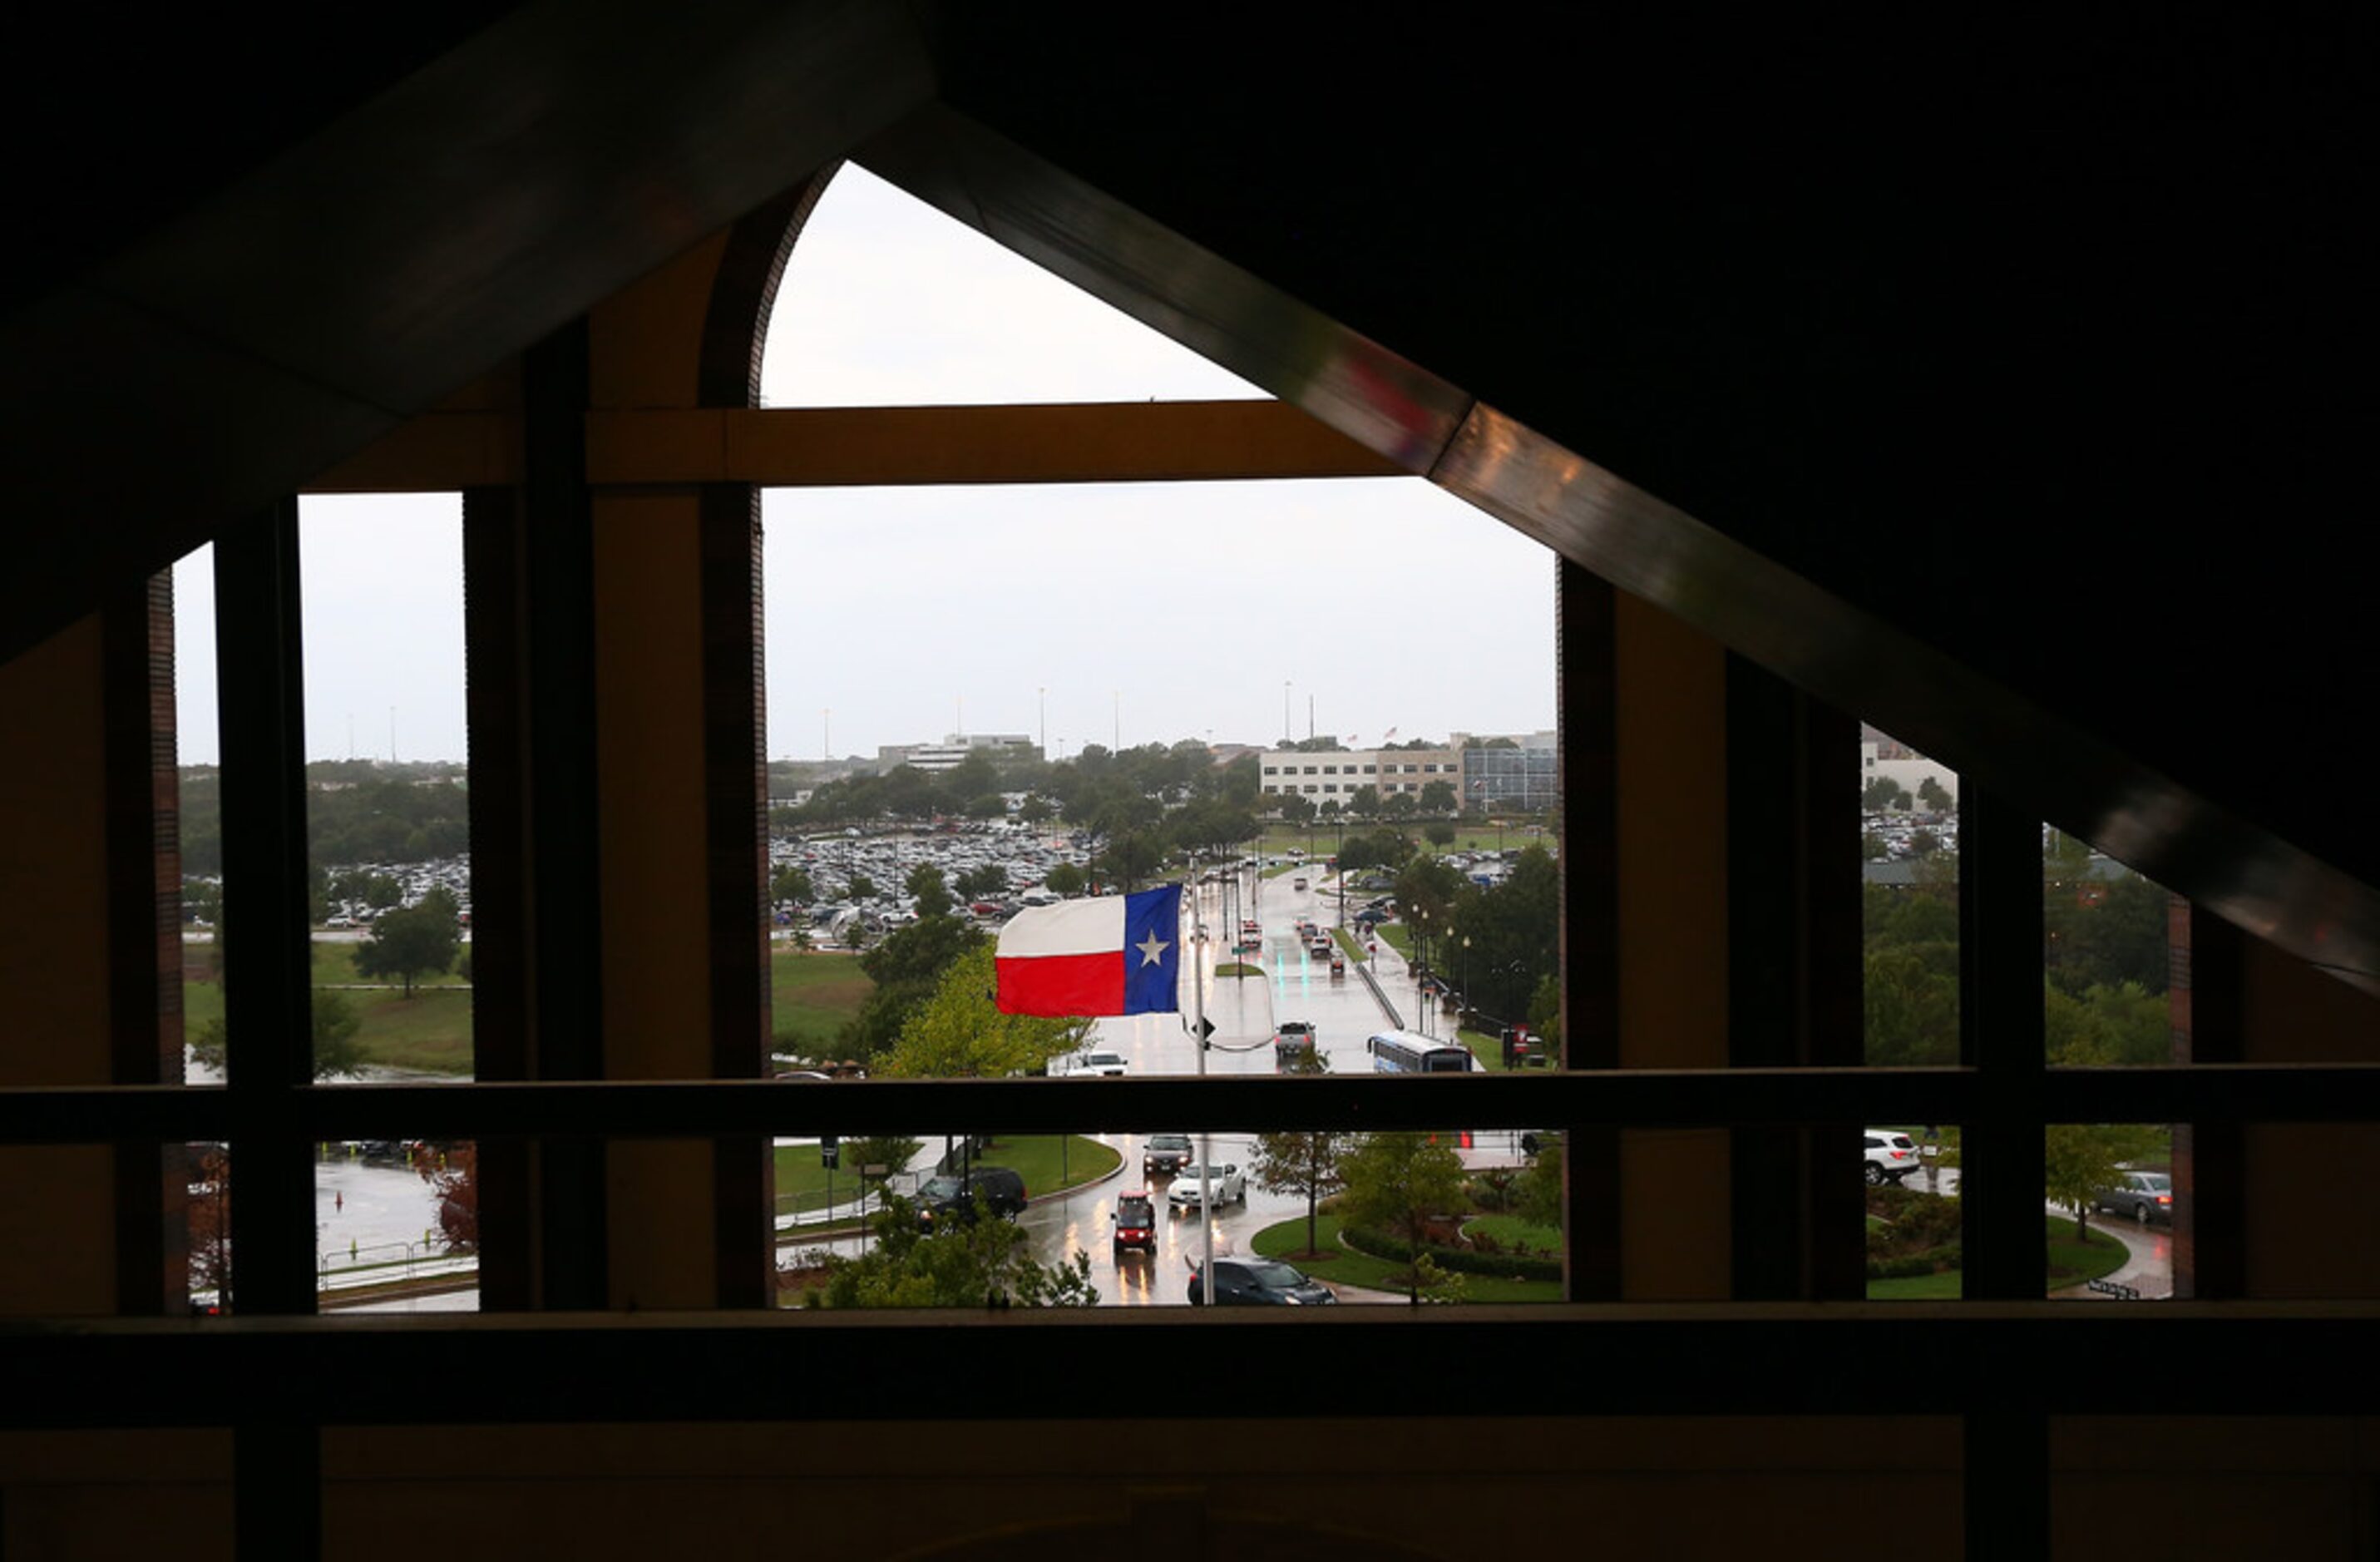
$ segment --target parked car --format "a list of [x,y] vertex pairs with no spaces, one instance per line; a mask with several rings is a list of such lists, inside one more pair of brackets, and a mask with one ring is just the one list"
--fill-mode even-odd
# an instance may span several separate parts
[[1153,1256],[1157,1242],[1154,1201],[1147,1191],[1135,1191],[1120,1195],[1114,1218],[1113,1254],[1119,1261],[1128,1250],[1136,1250]]
[[978,1165],[964,1176],[943,1174],[929,1179],[921,1187],[917,1199],[920,1226],[930,1231],[944,1222],[972,1222],[979,1206],[995,1216],[1013,1218],[1023,1212],[1027,1202],[1022,1175],[1011,1168]]
[[1171,1176],[1193,1160],[1196,1153],[1189,1135],[1177,1133],[1158,1133],[1150,1136],[1145,1145],[1143,1166],[1145,1176]]
[[1169,1203],[1176,1213],[1200,1206],[1203,1192],[1213,1204],[1244,1203],[1245,1200],[1245,1175],[1236,1164],[1206,1168],[1207,1174],[1202,1180],[1200,1165],[1185,1163],[1179,1170],[1168,1191]]
[[1872,1187],[1890,1182],[1897,1185],[1921,1167],[1918,1147],[1907,1134],[1887,1129],[1868,1129],[1865,1132],[1865,1179]]
[[[1214,1299],[1216,1305],[1334,1305],[1338,1300],[1332,1292],[1289,1264],[1268,1260],[1219,1258],[1214,1263]],[[1205,1288],[1199,1264],[1191,1264],[1189,1300],[1194,1305],[1204,1305]]]
[[1126,1061],[1118,1054],[1107,1051],[1095,1051],[1076,1055],[1066,1067],[1064,1072],[1069,1075],[1082,1075],[1122,1076],[1127,1072]]
[[2141,1224],[2171,1224],[2173,1201],[2170,1174],[2161,1172],[2126,1171],[2122,1172],[2119,1185],[2098,1190],[2092,1199],[2093,1210],[2129,1215]]

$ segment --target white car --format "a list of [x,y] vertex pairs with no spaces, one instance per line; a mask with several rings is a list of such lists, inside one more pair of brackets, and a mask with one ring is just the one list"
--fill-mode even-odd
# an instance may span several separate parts
[[[1214,1204],[1245,1202],[1245,1175],[1236,1165],[1205,1167],[1207,1189]],[[1178,1170],[1168,1190],[1168,1201],[1173,1210],[1196,1209],[1200,1203],[1202,1189],[1201,1165],[1187,1163]]]
[[1872,1128],[1865,1130],[1865,1182],[1874,1187],[1888,1182],[1898,1185],[1906,1178],[1920,1169],[1921,1164],[1918,1146],[1907,1134],[1894,1130]]
[[1064,1070],[1069,1075],[1086,1074],[1107,1076],[1122,1076],[1127,1072],[1127,1063],[1119,1054],[1104,1051],[1078,1054]]

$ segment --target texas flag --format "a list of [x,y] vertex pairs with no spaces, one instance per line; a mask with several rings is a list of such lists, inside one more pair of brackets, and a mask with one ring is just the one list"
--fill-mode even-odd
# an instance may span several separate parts
[[1003,1013],[1051,1017],[1099,1017],[1178,1010],[1181,885],[1173,885],[1121,897],[1099,897],[1021,910],[1002,929],[996,947],[997,1008]]

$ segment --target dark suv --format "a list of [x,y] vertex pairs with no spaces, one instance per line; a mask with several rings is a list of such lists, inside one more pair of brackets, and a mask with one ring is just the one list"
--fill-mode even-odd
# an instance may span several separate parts
[[1144,1150],[1144,1175],[1148,1176],[1171,1176],[1196,1157],[1189,1135],[1175,1133],[1151,1134]]
[[1157,1243],[1157,1226],[1154,1203],[1149,1194],[1142,1191],[1122,1194],[1118,1201],[1113,1239],[1113,1254],[1120,1261],[1127,1250],[1135,1249],[1153,1257]]
[[940,1221],[972,1221],[978,1200],[993,1215],[1013,1218],[1026,1209],[1026,1198],[1022,1176],[1012,1169],[995,1166],[977,1166],[964,1178],[947,1173],[929,1179],[919,1189],[917,1201],[921,1226],[931,1231]]
[[[1217,1259],[1215,1264],[1215,1305],[1333,1305],[1339,1300],[1331,1291],[1290,1265],[1266,1259]],[[1188,1300],[1194,1305],[1204,1305],[1204,1289],[1198,1265],[1192,1264]]]

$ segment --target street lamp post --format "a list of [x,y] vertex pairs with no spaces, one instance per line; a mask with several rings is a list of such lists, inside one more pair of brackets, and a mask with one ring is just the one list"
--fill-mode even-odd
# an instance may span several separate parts
[[1337,819],[1337,845],[1334,857],[1334,869],[1337,878],[1337,912],[1335,925],[1342,930],[1345,925],[1344,899],[1346,887],[1343,851],[1345,813],[1343,808]]
[[1467,961],[1468,952],[1472,940],[1466,933],[1462,938],[1461,985],[1458,994],[1458,1027],[1463,1008],[1468,1007]]
[[1424,1036],[1432,1035],[1429,1001],[1427,987],[1429,912],[1426,909],[1418,909],[1415,941],[1416,1004]]

